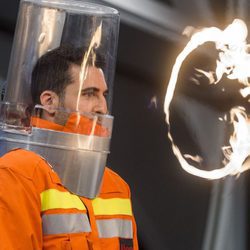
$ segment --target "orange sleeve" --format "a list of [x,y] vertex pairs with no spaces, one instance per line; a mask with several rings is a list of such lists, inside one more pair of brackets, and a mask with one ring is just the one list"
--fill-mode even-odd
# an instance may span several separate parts
[[15,172],[10,168],[0,166],[0,243],[1,249],[16,250],[16,249],[23,250],[31,250],[35,249],[38,250],[42,249],[42,230],[40,212],[40,198],[34,187],[33,181]]

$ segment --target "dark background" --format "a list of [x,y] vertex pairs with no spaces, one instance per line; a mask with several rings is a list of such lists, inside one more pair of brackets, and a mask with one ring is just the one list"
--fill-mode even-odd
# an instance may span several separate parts
[[[121,21],[113,106],[113,113],[115,120],[109,165],[123,177],[130,185],[132,194],[134,210],[138,226],[138,233],[140,249],[151,250],[199,250],[203,247],[212,189],[214,182],[206,180],[190,175],[182,170],[172,151],[167,136],[168,131],[163,110],[164,97],[172,66],[177,55],[183,48],[187,40],[180,34],[187,25],[192,25],[198,27],[215,25],[222,28],[236,17],[246,17],[249,9],[249,1],[238,1],[194,0],[190,1],[178,0],[129,1],[135,9],[138,2],[140,12],[132,11],[115,4],[114,1],[106,1],[121,11]],[[15,0],[1,1],[0,16],[0,80],[5,81],[15,25],[19,1]],[[180,96],[187,96],[192,98],[217,113],[226,112],[231,105],[238,102],[239,97],[229,90],[227,95],[218,97],[217,90],[210,92],[193,89],[180,92]],[[182,143],[183,147],[191,150],[196,148],[197,144],[189,133],[181,112],[173,107],[173,131],[178,141]],[[203,113],[205,121],[211,127],[215,124]],[[208,59],[193,58],[199,66]],[[147,10],[148,2],[158,7],[154,9]],[[186,69],[186,75],[193,73],[191,67]],[[156,19],[148,17],[147,13],[151,13]],[[157,8],[163,12],[157,15]],[[157,101],[152,103],[152,98]],[[249,174],[245,174],[247,180]],[[124,0],[119,0],[120,4]],[[212,132],[208,129],[208,133]]]

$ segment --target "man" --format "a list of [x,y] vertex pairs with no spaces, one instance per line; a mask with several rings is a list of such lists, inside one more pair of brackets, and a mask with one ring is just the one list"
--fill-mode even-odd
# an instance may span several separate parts
[[[31,152],[20,149],[9,152],[0,159],[0,196],[1,200],[0,204],[1,228],[0,234],[2,238],[1,245],[7,249],[72,249],[119,249],[123,245],[137,250],[136,228],[130,205],[130,195],[128,186],[117,174],[106,168],[98,197],[90,199],[73,195],[63,186],[58,176],[52,170],[47,162],[37,155]],[[81,65],[77,64],[80,60],[71,56],[76,52],[70,48],[62,47],[43,55],[34,68],[31,87],[34,103],[40,102],[43,107],[42,118],[34,118],[33,122],[38,126],[54,129],[56,125],[58,131],[65,130],[71,113],[76,110],[78,105],[80,113],[95,113],[104,114],[108,112],[105,97],[108,91],[102,69],[94,65],[88,65],[86,77],[82,86],[79,79]],[[60,108],[69,111],[69,117],[61,113]],[[65,70],[60,69],[60,65],[68,65]],[[58,81],[58,72],[60,72],[61,81]],[[89,133],[81,129],[80,133]],[[79,91],[81,95],[77,103]],[[52,85],[57,81],[57,87]],[[20,160],[17,164],[14,159]],[[85,222],[79,223],[78,219]],[[117,225],[124,227],[119,229]],[[71,223],[70,227],[66,223]],[[26,163],[29,158],[29,164]]]
[[[112,127],[107,122],[111,118],[107,115],[108,109],[106,98],[109,90],[104,74],[103,61],[98,59],[98,55],[92,47],[82,50],[75,47],[61,45],[57,48],[46,52],[37,62],[32,72],[31,89],[32,100],[36,113],[31,119],[31,133],[26,131],[26,125],[22,128],[22,121],[26,114],[21,103],[17,103],[14,116],[10,108],[11,103],[6,102],[1,104],[3,117],[1,131],[1,152],[7,151],[0,159],[0,231],[1,249],[48,249],[138,249],[135,220],[132,212],[129,187],[119,176],[109,169],[104,167]],[[54,9],[58,11],[58,3]],[[11,124],[7,122],[11,116]],[[46,0],[41,6],[47,4]],[[70,12],[73,6],[69,6]]]

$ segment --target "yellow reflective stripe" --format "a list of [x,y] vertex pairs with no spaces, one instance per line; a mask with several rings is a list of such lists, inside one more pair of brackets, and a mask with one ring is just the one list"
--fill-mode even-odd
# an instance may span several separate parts
[[92,200],[92,203],[95,216],[96,215],[131,215],[132,217],[132,212],[130,199],[114,198],[108,199],[96,198]]
[[54,189],[49,189],[44,191],[40,194],[41,202],[41,211],[43,211],[51,209],[67,209],[74,208],[80,210],[86,210],[85,206],[82,202],[79,197],[68,192],[64,192]]

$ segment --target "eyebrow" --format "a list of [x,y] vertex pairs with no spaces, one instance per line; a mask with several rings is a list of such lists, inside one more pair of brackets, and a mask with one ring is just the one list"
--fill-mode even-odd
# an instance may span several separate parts
[[100,91],[98,88],[94,87],[87,87],[89,88],[82,89],[81,92],[85,92],[92,91],[96,92]]
[[[99,88],[93,87],[89,87],[84,89],[83,90],[82,88],[81,93],[85,93],[93,91],[95,92],[99,92],[101,90]],[[109,91],[107,88],[104,92],[104,94],[108,94],[109,92]]]

